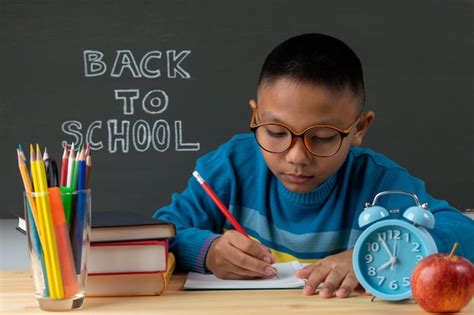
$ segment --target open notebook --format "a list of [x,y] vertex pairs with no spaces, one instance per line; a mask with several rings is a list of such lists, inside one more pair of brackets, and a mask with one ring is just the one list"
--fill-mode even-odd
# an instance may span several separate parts
[[212,274],[202,274],[193,272],[189,272],[186,281],[184,285],[184,289],[193,290],[229,289],[272,289],[295,288],[303,288],[305,281],[296,277],[295,274],[297,270],[301,269],[305,266],[296,260],[291,262],[273,264],[273,266],[277,271],[277,275],[274,277],[266,279],[244,280],[226,280],[218,278]]

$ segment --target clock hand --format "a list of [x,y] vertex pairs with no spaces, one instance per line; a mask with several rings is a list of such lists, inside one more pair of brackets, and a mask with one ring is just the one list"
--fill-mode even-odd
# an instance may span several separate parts
[[383,264],[378,268],[377,269],[376,271],[378,271],[386,268],[390,266],[392,271],[393,266],[397,261],[398,260],[397,257],[393,256],[392,256],[389,261],[388,261]]
[[390,270],[393,270],[394,264],[395,264],[397,260],[396,255],[397,244],[397,240],[395,239],[394,238],[394,243],[392,256],[391,258],[392,262],[390,266]]
[[386,268],[392,264],[392,259],[390,259],[390,260],[378,267],[376,271],[379,271]]
[[388,246],[384,239],[379,236],[379,240],[382,244],[382,245],[388,254],[391,259],[393,258],[393,256],[389,248],[388,247]]

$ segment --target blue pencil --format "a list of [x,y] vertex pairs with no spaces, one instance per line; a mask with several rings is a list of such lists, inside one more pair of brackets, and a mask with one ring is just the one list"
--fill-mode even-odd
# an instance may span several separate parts
[[86,217],[87,195],[85,190],[86,178],[86,163],[83,150],[80,157],[78,161],[78,170],[77,193],[77,201],[75,214],[74,219],[72,238],[72,247],[74,258],[76,270],[77,273],[80,274],[83,266],[82,261],[82,254],[84,225],[86,221]]
[[46,269],[43,252],[39,238],[39,236],[34,219],[32,215],[32,211],[28,203],[27,215],[30,227],[29,227],[32,232],[30,239],[33,248],[36,255],[38,259],[39,264],[42,271],[42,278],[44,286],[44,290],[43,293],[45,297],[49,296],[49,289],[47,277],[46,273]]

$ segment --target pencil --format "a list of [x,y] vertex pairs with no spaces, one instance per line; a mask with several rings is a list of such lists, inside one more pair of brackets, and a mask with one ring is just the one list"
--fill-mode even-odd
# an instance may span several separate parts
[[26,157],[23,151],[23,149],[21,144],[19,144],[18,150],[19,148],[21,158],[26,162]]
[[86,159],[86,189],[90,189],[90,176],[91,172],[92,160],[91,155],[88,155]]
[[43,248],[45,257],[49,288],[52,299],[64,298],[64,291],[61,277],[61,273],[53,222],[52,218],[49,198],[45,170],[43,161],[41,158],[41,152],[38,144],[37,143],[36,148],[35,160],[30,162],[32,166],[33,180],[36,182],[35,187],[35,192],[38,194],[36,198],[37,203],[36,204],[40,221],[42,221],[41,225],[44,229],[45,247]]
[[72,143],[68,159],[67,174],[67,179],[66,186],[71,187],[72,180],[73,174],[74,164],[75,156],[74,147],[74,143]]
[[34,201],[34,200],[31,195],[31,193],[33,189],[31,181],[26,165],[25,161],[22,156],[20,151],[17,148],[18,164],[19,168],[27,198],[31,208],[36,223],[37,221],[37,214],[36,207]]
[[234,228],[245,236],[249,237],[247,233],[221,201],[210,187],[204,180],[197,171],[193,171],[193,175],[197,180],[201,186],[209,196],[219,209],[229,221]]
[[[38,213],[35,200],[33,196],[34,190],[30,176],[26,166],[26,158],[20,144],[20,151],[18,154],[20,171],[24,185],[26,195],[28,199],[29,209],[25,209],[25,216],[28,216],[29,224],[29,231],[32,233],[29,236],[32,245],[36,254],[37,259],[36,263],[40,265],[35,267],[37,268],[41,268],[43,287],[43,292],[44,296],[49,296],[50,294],[46,267],[46,262],[44,254],[44,249],[46,245],[45,235],[41,234],[44,229],[41,225],[42,221]],[[34,160],[35,156],[32,145],[30,145],[30,162]],[[32,178],[35,173],[31,170]],[[35,268],[34,264],[33,262],[31,267]]]
[[32,196],[33,189],[31,180],[24,160],[21,155],[20,151],[17,149],[18,160],[18,164],[20,172],[24,186],[25,191],[32,214],[33,221],[32,224],[34,224],[39,236],[41,245],[44,246],[44,240],[42,237],[39,224],[39,220],[37,211],[35,201]]
[[64,147],[63,155],[62,156],[61,173],[60,186],[67,186],[68,165],[68,156],[67,143]]
[[77,188],[78,170],[79,160],[82,150],[80,145],[77,151],[76,150],[76,155],[74,160],[73,163],[73,167],[72,178],[70,187],[72,187],[75,191]]
[[50,201],[51,212],[57,244],[57,248],[60,265],[61,276],[64,292],[64,297],[70,297],[76,294],[78,290],[78,286],[76,276],[75,264],[69,239],[68,230],[65,218],[65,213],[61,197],[60,187],[50,187],[48,189]]
[[51,169],[51,162],[46,146],[43,155],[43,162],[45,166],[45,171],[47,182],[47,187],[51,187],[52,174]]
[[83,148],[78,155],[77,178],[77,202],[75,205],[75,213],[71,220],[71,232],[72,248],[75,264],[76,271],[79,275],[85,264],[85,257],[82,256],[82,251],[84,235],[84,225],[86,224],[87,196],[85,189],[86,183],[86,170],[85,151]]

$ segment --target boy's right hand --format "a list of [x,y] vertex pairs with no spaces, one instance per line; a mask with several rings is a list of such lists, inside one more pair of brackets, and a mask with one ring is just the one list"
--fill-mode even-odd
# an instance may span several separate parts
[[248,238],[239,232],[233,230],[229,230],[211,244],[206,257],[206,265],[207,269],[214,273],[215,277],[226,279],[242,279],[265,278],[272,277],[276,274],[276,270],[271,266],[275,261],[274,257],[271,253],[268,248],[257,242]]

